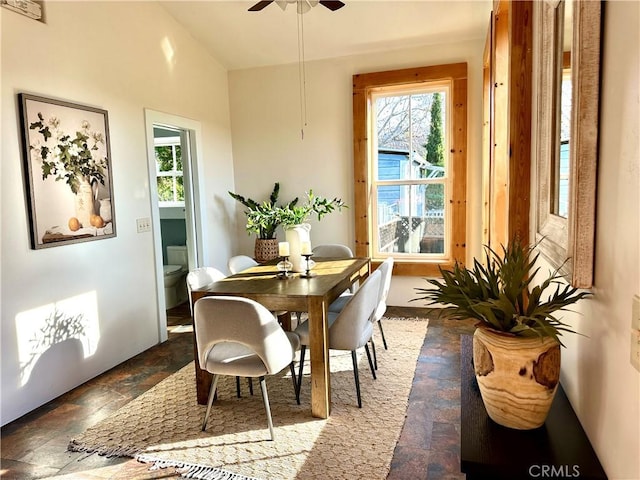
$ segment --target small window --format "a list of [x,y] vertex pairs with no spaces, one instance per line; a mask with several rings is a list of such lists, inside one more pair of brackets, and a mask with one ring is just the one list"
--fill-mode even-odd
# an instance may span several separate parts
[[163,207],[174,206],[184,206],[184,195],[183,172],[182,155],[180,137],[155,138],[155,153],[156,165],[157,187],[159,206]]

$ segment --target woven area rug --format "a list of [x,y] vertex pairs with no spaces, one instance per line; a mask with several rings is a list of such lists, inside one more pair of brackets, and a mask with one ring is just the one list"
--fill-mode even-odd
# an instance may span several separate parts
[[242,382],[242,398],[236,398],[235,377],[222,377],[219,382],[218,398],[214,403],[206,432],[200,430],[206,407],[196,403],[194,367],[191,363],[71,441],[68,450],[90,452],[104,455],[134,457],[157,468],[176,466],[185,478],[204,479],[338,479],[353,478],[386,479],[395,446],[403,425],[417,360],[427,329],[426,319],[385,319],[382,323],[390,350],[384,350],[377,327],[375,333],[378,361],[377,380],[373,380],[364,351],[360,354],[359,368],[363,404],[360,410],[357,405],[350,352],[331,351],[332,413],[327,421],[311,417],[309,368],[306,364],[301,395],[301,405],[297,405],[288,368],[279,375],[267,377],[267,386],[275,430],[275,441],[270,441],[264,408],[258,382],[254,380],[254,396],[249,395],[246,378]]

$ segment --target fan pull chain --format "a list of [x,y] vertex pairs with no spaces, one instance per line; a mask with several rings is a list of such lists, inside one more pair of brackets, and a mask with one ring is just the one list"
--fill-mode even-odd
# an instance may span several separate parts
[[298,20],[297,24],[298,30],[298,53],[299,73],[300,107],[300,115],[301,139],[304,140],[304,130],[307,124],[306,85],[305,56],[304,29],[303,14],[298,12]]

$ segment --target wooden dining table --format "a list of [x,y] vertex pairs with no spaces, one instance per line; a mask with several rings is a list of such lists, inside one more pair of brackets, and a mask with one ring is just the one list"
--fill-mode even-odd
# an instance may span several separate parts
[[[353,258],[314,258],[315,265],[311,271],[315,275],[308,278],[294,272],[290,278],[284,279],[278,278],[277,261],[253,267],[234,275],[229,276],[206,287],[192,290],[192,303],[205,296],[240,296],[255,300],[271,311],[308,312],[311,371],[311,409],[313,417],[328,418],[331,411],[331,388],[330,384],[328,310],[330,304],[343,292],[355,283],[364,280],[370,273],[370,259],[365,257]],[[194,336],[194,349],[197,398],[199,404],[206,404],[212,376],[200,368]]]

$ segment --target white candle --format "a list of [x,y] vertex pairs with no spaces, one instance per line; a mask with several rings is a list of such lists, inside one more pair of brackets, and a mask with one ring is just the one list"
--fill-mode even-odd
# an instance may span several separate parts
[[288,242],[279,242],[279,256],[288,256],[290,255],[290,251],[289,244]]
[[312,253],[311,249],[311,245],[310,241],[305,241],[301,242],[301,254],[303,255]]

